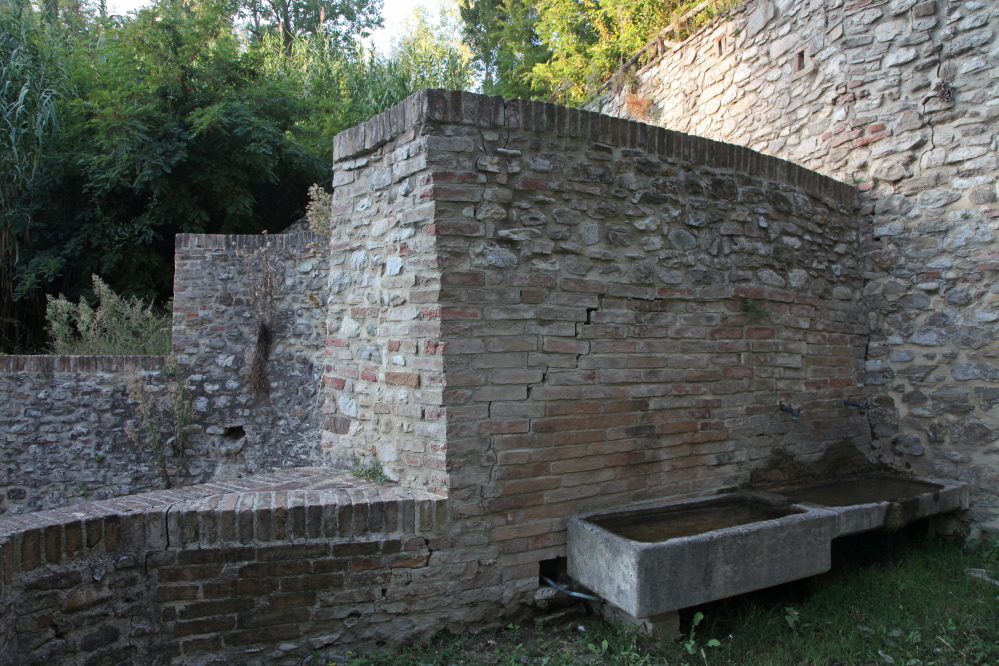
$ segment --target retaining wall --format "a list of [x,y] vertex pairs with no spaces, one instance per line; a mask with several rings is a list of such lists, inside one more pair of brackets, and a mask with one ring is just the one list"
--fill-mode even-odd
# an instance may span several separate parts
[[972,482],[977,500],[971,515],[979,523],[996,523],[999,486],[997,328],[999,313],[996,230],[999,226],[996,181],[999,171],[996,141],[999,112],[999,57],[995,49],[999,12],[993,3],[979,1],[887,0],[803,2],[754,0],[741,5],[639,71],[629,73],[592,105],[594,109],[620,117],[640,113],[647,122],[757,149],[860,186],[866,218],[862,249],[867,265],[864,298],[870,313],[866,389],[874,408],[869,412],[878,459],[900,468]]

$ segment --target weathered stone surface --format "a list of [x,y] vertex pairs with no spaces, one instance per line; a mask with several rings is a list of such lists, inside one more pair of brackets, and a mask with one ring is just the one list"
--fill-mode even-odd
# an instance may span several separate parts
[[[910,343],[941,362],[940,375],[955,370],[961,382],[991,381],[956,368],[996,358],[995,335],[988,324],[998,319],[988,302],[996,276],[997,181],[995,68],[999,15],[977,0],[951,2],[896,0],[877,6],[848,6],[834,10],[829,5],[791,1],[776,12],[770,2],[752,0],[729,21],[717,21],[643,69],[633,88],[605,90],[593,107],[620,116],[628,115],[627,91],[653,102],[654,122],[673,131],[697,133],[711,139],[744,145],[858,185],[871,219],[859,259],[870,266],[863,304],[870,308],[871,349],[890,346],[888,363],[899,372],[910,359],[894,351]],[[957,478],[971,467],[927,448],[919,463],[921,471]],[[971,476],[988,503],[999,498],[999,460],[990,459]],[[870,384],[872,394],[889,396],[903,423],[910,410],[900,398],[913,388],[904,374],[901,381]],[[820,73],[788,75],[799,67],[796,38],[801,45],[819,39],[821,51],[806,53],[807,64]],[[723,30],[732,41],[732,50],[718,56],[714,41]],[[937,430],[948,450],[960,450],[945,422]],[[891,447],[881,446],[876,453],[887,465],[895,462]],[[975,515],[999,526],[999,508]],[[934,382],[932,374],[915,381]],[[901,290],[886,288],[895,281]]]

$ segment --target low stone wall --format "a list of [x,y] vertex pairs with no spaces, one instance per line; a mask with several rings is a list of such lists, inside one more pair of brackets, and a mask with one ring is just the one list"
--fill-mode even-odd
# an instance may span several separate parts
[[[300,469],[231,482],[210,484],[74,506],[70,509],[6,517],[0,526],[0,560],[4,564],[0,592],[0,664],[91,665],[133,660],[143,663],[193,663],[208,657],[246,664],[300,664],[315,653],[327,661],[346,651],[340,646],[359,642],[397,640],[438,630],[448,622],[484,618],[485,605],[473,610],[459,602],[462,594],[495,584],[489,570],[469,564],[442,534],[446,518],[443,499],[396,486],[376,486],[332,470]],[[458,603],[441,603],[443,594]]]
[[[143,427],[136,412],[136,403],[129,395],[128,385],[137,379],[155,393],[165,388],[164,357],[24,356],[0,356],[0,431],[5,439],[0,452],[0,513],[7,515],[60,507],[78,501],[133,494],[164,487],[164,477],[151,448],[142,440],[129,436],[128,427],[141,434]],[[174,479],[184,484],[203,481],[204,469],[192,464],[176,472]]]
[[[176,238],[173,334],[174,352],[191,391],[193,441],[202,439],[217,459],[216,478],[230,478],[248,473],[307,465],[316,459],[321,424],[315,419],[325,346],[325,314],[322,307],[327,301],[330,250],[329,243],[310,231],[270,236],[216,236],[179,234]],[[248,377],[258,334],[253,292],[260,287],[264,259],[276,279],[269,305],[274,310],[269,354],[263,369],[265,388],[258,392],[249,386]]]
[[[0,513],[21,513],[148,491],[170,485],[188,485],[270,470],[307,465],[317,458],[321,424],[316,420],[325,343],[323,304],[327,301],[330,245],[309,231],[275,236],[228,236],[178,235],[177,242],[173,328],[175,364],[162,357],[0,356],[0,431],[5,439],[0,480]],[[254,392],[247,382],[257,331],[251,293],[264,256],[273,270],[271,348],[264,366],[265,390]],[[137,394],[152,408],[152,425],[158,432],[167,465],[164,473],[146,433],[148,423],[137,411]],[[178,438],[174,427],[177,408],[187,408],[190,423]]]

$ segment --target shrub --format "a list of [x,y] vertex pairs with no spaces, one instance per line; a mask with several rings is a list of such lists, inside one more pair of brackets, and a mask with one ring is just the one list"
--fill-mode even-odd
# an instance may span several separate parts
[[47,296],[46,318],[52,342],[51,352],[58,354],[92,355],[167,355],[171,348],[171,318],[169,314],[156,312],[153,305],[134,297],[127,299],[114,293],[97,275],[92,275],[93,283],[98,302],[95,310],[83,298],[75,305],[60,294],[57,298]]

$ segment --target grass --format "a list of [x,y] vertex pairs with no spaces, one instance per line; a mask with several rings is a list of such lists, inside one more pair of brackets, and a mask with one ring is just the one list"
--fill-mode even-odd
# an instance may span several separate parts
[[954,541],[926,539],[917,525],[898,533],[876,533],[840,539],[834,545],[833,569],[827,574],[687,610],[681,613],[683,639],[657,641],[584,614],[545,627],[526,621],[493,630],[468,631],[458,636],[440,635],[421,645],[347,655],[334,662],[337,666],[569,666],[579,664],[618,666],[848,666],[952,666],[964,665],[999,666],[999,587],[969,576],[969,569],[986,569],[995,578],[998,550],[994,547],[968,548]]

